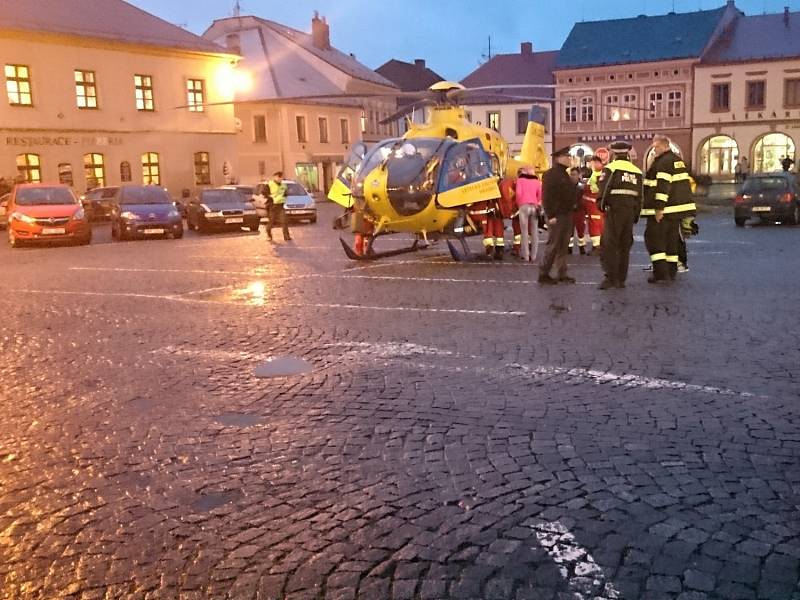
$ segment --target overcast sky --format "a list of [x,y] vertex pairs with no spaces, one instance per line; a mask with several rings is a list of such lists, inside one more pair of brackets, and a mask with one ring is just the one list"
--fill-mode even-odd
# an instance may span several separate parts
[[[315,9],[327,18],[331,31],[331,43],[341,51],[355,54],[359,61],[373,69],[392,58],[410,62],[417,58],[425,58],[429,67],[446,79],[460,80],[476,68],[489,51],[490,35],[492,54],[519,52],[520,42],[531,41],[537,51],[559,49],[575,21],[631,17],[641,14],[664,14],[674,9],[680,13],[723,6],[725,0],[616,0],[612,2],[541,0],[518,1],[506,0],[475,1],[471,0],[262,0],[240,0],[243,14],[251,14],[279,22],[304,31],[310,31],[310,21]],[[166,20],[200,34],[217,18],[231,16],[235,0],[127,0]],[[748,15],[782,11],[787,4],[793,11],[800,10],[800,0],[737,0],[736,5]]]

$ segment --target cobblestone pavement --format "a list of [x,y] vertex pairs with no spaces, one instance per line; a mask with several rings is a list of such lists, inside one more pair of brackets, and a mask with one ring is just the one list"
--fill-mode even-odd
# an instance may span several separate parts
[[[335,210],[324,204],[319,225],[294,227],[295,243],[267,246],[262,234],[187,235],[183,240],[112,243],[102,225],[91,247],[0,249],[3,278],[0,294],[0,586],[3,598],[466,599],[800,599],[800,409],[798,405],[798,254],[800,226],[734,227],[730,214],[703,215],[700,238],[690,243],[691,270],[668,287],[646,285],[645,253],[639,236],[627,289],[600,292],[597,257],[573,256],[569,265],[579,285],[539,288],[534,267],[517,263],[461,265],[447,259],[444,246],[367,265],[347,262],[328,224]],[[254,367],[278,355],[301,357],[314,367],[304,376],[257,380]]]

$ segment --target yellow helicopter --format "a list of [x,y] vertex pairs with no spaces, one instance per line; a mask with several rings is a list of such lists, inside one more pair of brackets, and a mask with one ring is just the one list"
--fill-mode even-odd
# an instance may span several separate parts
[[[356,252],[343,240],[339,239],[348,257],[354,260],[370,260],[415,251],[426,247],[429,236],[442,234],[460,239],[461,251],[447,241],[455,260],[473,259],[465,240],[464,230],[479,231],[470,219],[467,208],[478,203],[495,200],[500,197],[499,181],[504,176],[515,176],[521,167],[528,166],[541,173],[549,166],[544,144],[544,109],[534,106],[531,110],[519,160],[510,156],[508,144],[496,131],[470,122],[458,101],[469,93],[505,93],[516,88],[534,89],[554,86],[542,85],[497,86],[467,89],[458,83],[443,81],[428,88],[433,97],[423,102],[431,107],[430,120],[423,124],[408,122],[409,129],[402,137],[383,140],[368,150],[364,144],[356,144],[333,182],[327,198],[341,205],[356,218],[368,225],[366,249]],[[376,253],[373,247],[376,238],[393,233],[413,233],[417,237],[410,247]],[[386,121],[397,119],[401,114],[390,117]]]

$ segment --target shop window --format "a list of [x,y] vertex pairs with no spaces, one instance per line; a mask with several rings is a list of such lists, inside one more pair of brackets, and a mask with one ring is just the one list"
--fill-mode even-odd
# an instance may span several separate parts
[[210,160],[208,152],[198,152],[194,154],[194,161],[195,183],[197,185],[211,185],[211,179]]
[[159,154],[154,152],[147,152],[142,155],[142,163],[143,183],[146,185],[151,184],[156,185],[160,185],[160,175]]
[[41,183],[41,167],[40,156],[36,154],[26,153],[17,156],[16,161],[18,175],[21,180],[27,183]]
[[204,81],[199,79],[188,79],[186,83],[187,91],[187,104],[190,112],[204,112]]
[[142,111],[147,112],[154,111],[154,96],[152,78],[150,75],[134,75],[136,107],[138,111]]
[[22,65],[13,65],[5,64],[5,71],[7,94],[9,104],[15,106],[32,106],[32,96],[30,75],[30,71],[29,67]]
[[75,69],[74,74],[76,93],[76,100],[78,108],[83,109],[98,109],[95,72],[92,71],[80,70]]
[[723,135],[717,135],[706,140],[701,146],[699,150],[698,163],[699,172],[703,174],[713,175],[728,174],[732,174],[736,162],[739,154],[738,144],[733,138]]
[[770,172],[782,170],[781,162],[784,158],[788,157],[794,160],[795,154],[795,145],[792,138],[782,133],[769,133],[759,138],[755,143],[753,155],[754,160],[752,164],[753,172]]
[[315,192],[319,191],[319,177],[317,165],[312,163],[297,163],[295,169],[295,174],[296,180],[302,184],[309,192]]
[[105,186],[105,167],[103,154],[97,153],[84,154],[84,162],[87,190]]

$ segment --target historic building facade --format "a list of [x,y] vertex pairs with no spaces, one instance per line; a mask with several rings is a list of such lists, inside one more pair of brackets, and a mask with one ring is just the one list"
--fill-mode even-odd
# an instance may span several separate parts
[[[354,57],[331,47],[329,26],[325,19],[314,15],[310,34],[264,19],[252,16],[238,16],[216,20],[204,34],[205,38],[244,56],[237,68],[237,75],[243,83],[236,93],[237,146],[240,166],[240,182],[253,183],[269,178],[278,169],[287,177],[298,180],[313,192],[326,192],[354,142],[361,140],[373,142],[396,134],[396,125],[380,123],[396,111],[396,100],[391,94],[398,91],[394,84],[357,61]],[[332,96],[315,100],[314,96]]]
[[800,13],[791,13],[787,10],[782,14],[738,17],[695,69],[694,118],[693,136],[694,164],[696,172],[710,175],[716,179],[732,179],[736,163],[746,156],[750,172],[767,172],[781,169],[781,159],[787,156],[795,160],[796,145],[800,143]]
[[210,42],[118,0],[105,0],[88,22],[81,0],[31,0],[5,3],[0,28],[0,42],[6,98],[0,105],[0,175],[28,181],[69,183],[78,193],[93,187],[131,182],[163,185],[176,197],[181,189],[223,183],[236,171],[236,144],[231,85],[237,56]]

